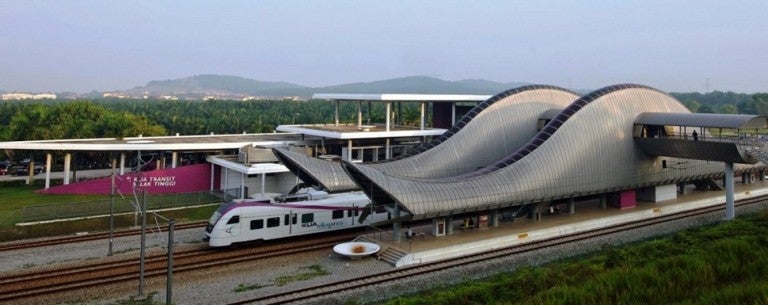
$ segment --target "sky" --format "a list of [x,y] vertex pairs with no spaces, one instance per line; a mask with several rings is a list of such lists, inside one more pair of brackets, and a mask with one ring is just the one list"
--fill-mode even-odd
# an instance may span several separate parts
[[483,79],[501,82],[524,82],[554,85],[572,89],[595,89],[619,83],[637,83],[672,92],[734,91],[741,93],[768,92],[768,1],[674,0],[612,1],[362,1],[205,1],[183,0],[153,1],[50,1],[0,0],[0,90],[28,92],[80,92],[127,89],[145,85],[148,81],[180,78],[203,74],[233,75],[264,81],[283,81],[314,87],[418,75],[435,77],[446,80]]

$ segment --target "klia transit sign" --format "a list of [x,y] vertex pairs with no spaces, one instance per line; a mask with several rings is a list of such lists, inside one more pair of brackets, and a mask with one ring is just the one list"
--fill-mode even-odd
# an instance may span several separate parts
[[[210,190],[211,186],[211,168],[209,164],[198,164],[171,169],[166,169],[143,172],[139,175],[132,173],[117,176],[115,180],[116,188],[121,194],[130,194],[134,185],[152,194],[177,193],[184,193]],[[49,194],[110,194],[110,189],[111,177],[105,177],[97,179],[62,185],[39,191],[40,193]],[[215,184],[213,188],[219,188]]]

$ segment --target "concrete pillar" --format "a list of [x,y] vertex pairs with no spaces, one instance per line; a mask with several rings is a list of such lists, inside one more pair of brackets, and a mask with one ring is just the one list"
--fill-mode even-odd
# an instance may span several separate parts
[[125,171],[125,166],[126,156],[124,152],[122,153],[120,153],[120,160],[119,173],[120,175],[124,175]]
[[357,125],[358,127],[362,126],[362,101],[358,101],[357,106]]
[[350,161],[351,162],[353,158],[352,157],[352,152],[353,154],[352,148],[352,144],[353,144],[351,139],[349,139],[347,145],[347,157],[346,161]]
[[240,197],[241,199],[245,199],[246,198],[245,189],[245,173],[241,173],[240,190]]
[[733,177],[734,173],[734,167],[733,163],[729,162],[725,164],[725,174],[726,198],[726,213],[725,220],[731,220],[735,218],[734,193],[734,181]]
[[575,200],[574,198],[570,198],[568,204],[568,213],[571,214],[575,214]]
[[215,181],[215,164],[211,163],[210,169],[211,167],[210,182],[210,190],[213,191],[214,191],[215,184],[214,186]]
[[426,120],[425,119],[426,107],[426,103],[424,102],[420,102],[420,130],[424,130],[425,128],[425,124]]
[[758,175],[759,173],[759,181],[765,181],[765,170],[760,169]]
[[45,185],[45,189],[51,188],[50,187],[51,167],[52,163],[52,154],[47,152],[46,157],[46,166]]
[[450,215],[446,217],[446,235],[452,235],[453,233],[453,220],[454,220],[452,215]]
[[28,185],[29,185],[33,184],[34,180],[34,169],[35,163],[33,158],[30,158],[30,162],[28,164],[28,177],[26,183]]
[[493,227],[498,227],[499,225],[499,210],[492,210],[489,215],[490,219],[489,218],[490,226]]
[[455,125],[456,121],[456,102],[451,102],[451,126]]
[[391,158],[391,154],[390,139],[388,138],[386,138],[385,143],[385,159],[389,159]]
[[171,161],[171,168],[176,168],[178,164],[177,163],[178,157],[178,153],[174,151],[171,155],[172,160]]
[[[393,243],[397,243],[401,242],[401,228],[402,224],[400,220],[397,220],[393,222]],[[400,217],[400,209],[398,204],[394,204],[393,218],[395,219],[399,219]]]
[[339,124],[339,105],[340,101],[339,100],[335,100],[335,126],[338,126]]
[[386,131],[388,132],[390,131],[391,117],[391,102],[387,101],[386,104],[386,119],[385,123]]
[[63,184],[67,186],[70,182],[71,161],[72,155],[69,153],[65,153],[64,160],[63,180]]
[[266,175],[267,174],[263,173],[261,175],[261,183],[260,187],[261,197],[264,198],[265,198],[265,191],[266,179]]
[[599,200],[600,204],[600,208],[605,209],[607,206],[607,196],[604,192],[603,194],[600,194]]

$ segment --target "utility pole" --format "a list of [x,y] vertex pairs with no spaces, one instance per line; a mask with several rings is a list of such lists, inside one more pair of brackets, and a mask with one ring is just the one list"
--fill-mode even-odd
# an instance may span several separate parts
[[115,179],[116,171],[116,160],[113,153],[110,154],[111,160],[111,175],[110,198],[110,216],[109,237],[108,256],[112,256],[113,254],[114,225],[114,211],[115,197],[116,187],[115,183],[116,177]]

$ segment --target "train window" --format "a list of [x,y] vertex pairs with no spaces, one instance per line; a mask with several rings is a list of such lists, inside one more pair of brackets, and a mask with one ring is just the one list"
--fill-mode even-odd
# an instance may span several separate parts
[[347,217],[351,217],[353,212],[352,210],[347,210]]
[[236,215],[232,217],[228,220],[227,224],[234,224],[239,223],[239,215]]
[[273,217],[267,219],[267,228],[276,227],[280,225],[280,221],[279,217]]
[[332,213],[332,219],[336,219],[343,218],[344,216],[344,211],[342,210],[333,210]]
[[262,229],[264,226],[263,219],[260,219],[256,220],[252,220],[250,223],[250,228],[251,230]]
[[[284,219],[284,225],[288,225],[292,223],[292,224],[296,224],[297,222],[297,215],[295,214],[285,214]],[[292,221],[290,220],[292,217]]]
[[355,216],[359,216],[360,212],[359,210],[355,210],[354,213]]
[[309,223],[314,221],[314,214],[308,213],[310,214],[302,214],[301,221],[303,223]]

